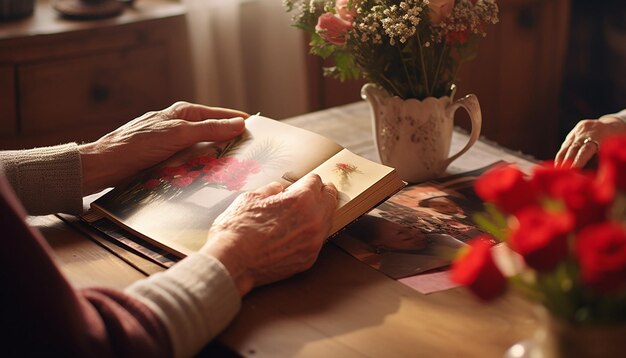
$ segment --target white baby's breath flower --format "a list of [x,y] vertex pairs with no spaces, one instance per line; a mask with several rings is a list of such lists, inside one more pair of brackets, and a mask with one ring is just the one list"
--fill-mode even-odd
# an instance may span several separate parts
[[[326,72],[342,79],[362,77],[401,97],[423,98],[434,93],[445,93],[455,80],[454,75],[461,60],[454,57],[456,49],[462,47],[466,57],[476,45],[470,39],[485,36],[486,25],[498,23],[498,9],[495,0],[364,0],[282,0],[288,10],[294,13],[293,22],[296,26],[312,33],[311,52],[320,56],[337,60]],[[327,17],[338,16],[351,24],[345,31],[345,42],[332,42],[314,30],[323,13]],[[434,15],[433,10],[443,9],[438,4],[446,5],[445,9]],[[453,7],[450,12],[448,1],[452,1]],[[346,11],[350,13],[350,17],[345,17]]]

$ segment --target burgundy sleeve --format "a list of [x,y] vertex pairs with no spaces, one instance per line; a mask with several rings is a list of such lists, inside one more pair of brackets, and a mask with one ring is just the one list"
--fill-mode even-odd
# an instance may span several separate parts
[[1,292],[0,311],[1,326],[0,339],[3,355],[10,356],[87,356],[91,357],[110,356],[132,356],[139,357],[172,356],[172,348],[166,328],[157,316],[142,303],[118,291],[107,289],[90,289],[78,291],[72,288],[52,259],[50,249],[40,233],[26,224],[25,213],[4,177],[0,174],[0,266],[0,288]]

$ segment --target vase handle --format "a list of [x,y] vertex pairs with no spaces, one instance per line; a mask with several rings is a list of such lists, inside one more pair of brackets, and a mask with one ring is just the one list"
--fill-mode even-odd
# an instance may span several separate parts
[[478,98],[473,94],[469,94],[464,97],[452,103],[445,111],[450,112],[451,118],[454,118],[455,113],[458,108],[462,108],[466,110],[469,115],[471,123],[471,132],[467,144],[458,152],[446,160],[444,168],[472,147],[478,139],[480,135],[482,122],[482,116]]

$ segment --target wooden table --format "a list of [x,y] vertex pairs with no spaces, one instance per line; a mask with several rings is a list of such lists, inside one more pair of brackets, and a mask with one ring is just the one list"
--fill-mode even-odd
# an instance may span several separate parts
[[[536,325],[529,304],[514,293],[488,305],[481,304],[462,288],[423,295],[356,260],[330,243],[324,247],[317,262],[311,270],[284,281],[256,289],[244,298],[241,312],[217,340],[244,356],[265,357],[301,356],[326,357],[500,357],[510,345],[531,335]],[[113,246],[105,249],[54,216],[32,217],[30,222],[41,229],[53,248],[62,269],[77,287],[97,285],[122,288],[134,281],[161,269],[149,262],[129,258],[129,253]],[[362,102],[291,118],[285,122],[318,132],[333,139],[355,152],[371,159],[377,159],[372,139],[369,108]],[[477,168],[498,160],[516,161],[525,167],[532,165],[530,161],[484,142],[480,142],[450,167],[450,173]],[[453,151],[465,144],[466,134],[454,132]]]

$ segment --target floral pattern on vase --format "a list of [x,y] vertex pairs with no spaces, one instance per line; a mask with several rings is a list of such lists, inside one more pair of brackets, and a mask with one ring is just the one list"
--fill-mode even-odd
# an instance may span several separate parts
[[[450,163],[467,151],[476,141],[480,135],[481,123],[481,113],[477,97],[472,95],[453,101],[454,89],[451,96],[436,97],[429,97],[423,100],[411,99],[404,99],[394,96],[374,84],[366,84],[361,91],[362,98],[369,101],[372,112],[372,124],[374,139],[382,164],[396,168],[401,178],[406,181],[412,183],[432,179],[442,174]],[[472,129],[468,143],[456,154],[449,156],[454,124],[454,114],[458,108],[464,108],[469,114],[472,125]]]

